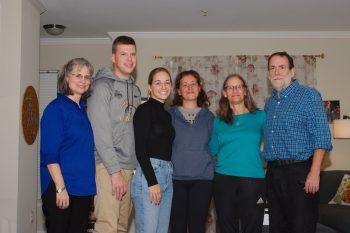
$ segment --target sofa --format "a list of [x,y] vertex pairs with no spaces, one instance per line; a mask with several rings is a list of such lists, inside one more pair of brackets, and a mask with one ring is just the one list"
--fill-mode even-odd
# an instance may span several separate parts
[[326,228],[332,228],[333,232],[342,233],[350,233],[350,205],[328,204],[329,201],[333,198],[337,191],[342,179],[345,174],[350,174],[350,171],[342,170],[334,170],[332,171],[322,171],[320,177],[319,203],[319,218],[318,223]]

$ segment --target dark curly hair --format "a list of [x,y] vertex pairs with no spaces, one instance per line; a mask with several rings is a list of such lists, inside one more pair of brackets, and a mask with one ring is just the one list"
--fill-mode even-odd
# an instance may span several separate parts
[[237,74],[231,74],[226,77],[226,78],[223,85],[221,93],[221,97],[219,101],[219,107],[217,111],[217,115],[224,121],[229,125],[233,124],[233,119],[232,117],[234,114],[230,106],[228,99],[223,95],[223,91],[227,88],[227,83],[229,79],[233,78],[237,78],[242,82],[243,86],[246,91],[246,95],[244,98],[244,104],[250,113],[255,113],[257,108],[248,88],[247,87],[246,81],[243,79],[241,75]]
[[174,94],[173,101],[172,105],[178,106],[182,106],[183,102],[183,98],[178,93],[178,89],[180,89],[180,83],[183,77],[189,75],[193,76],[196,80],[196,81],[200,88],[199,94],[197,99],[197,103],[198,107],[208,107],[210,104],[209,99],[207,95],[203,89],[200,76],[197,71],[191,70],[186,70],[188,71],[183,71],[178,74],[175,80],[174,90]]

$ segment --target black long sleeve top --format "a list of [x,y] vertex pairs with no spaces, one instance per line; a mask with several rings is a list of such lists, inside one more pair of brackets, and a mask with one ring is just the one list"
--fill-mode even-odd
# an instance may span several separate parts
[[150,158],[154,158],[167,161],[171,161],[172,148],[172,144],[175,137],[175,131],[171,123],[171,116],[164,108],[164,104],[154,99],[150,98],[149,100],[138,107],[133,118],[135,139],[135,147],[137,159],[148,183],[148,186],[158,184],[155,174],[150,161]]

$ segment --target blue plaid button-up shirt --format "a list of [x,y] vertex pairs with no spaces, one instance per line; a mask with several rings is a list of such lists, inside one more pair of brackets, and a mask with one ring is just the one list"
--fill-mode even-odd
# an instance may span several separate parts
[[324,149],[329,152],[332,148],[331,139],[331,135],[325,111],[320,93],[315,89],[301,85],[297,81],[293,81],[286,89],[281,92],[279,97],[274,89],[272,95],[267,102],[265,106],[265,111],[267,115],[266,125],[264,131],[264,158],[268,161],[280,159],[281,160],[306,160],[313,155],[315,149]]

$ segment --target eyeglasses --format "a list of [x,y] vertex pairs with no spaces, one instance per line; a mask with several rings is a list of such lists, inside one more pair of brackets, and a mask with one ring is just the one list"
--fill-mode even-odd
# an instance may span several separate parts
[[78,74],[70,73],[72,75],[78,80],[81,81],[83,80],[91,82],[89,81],[91,81],[91,77],[92,76],[88,75],[83,76],[82,74]]
[[241,85],[238,85],[234,86],[225,86],[224,89],[229,92],[238,91],[242,91],[245,86]]

